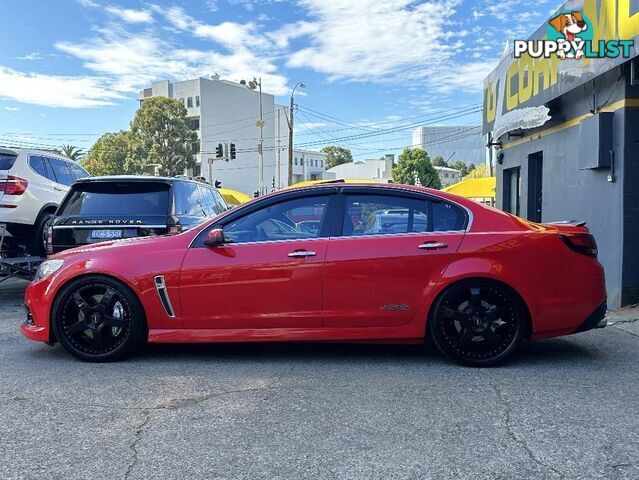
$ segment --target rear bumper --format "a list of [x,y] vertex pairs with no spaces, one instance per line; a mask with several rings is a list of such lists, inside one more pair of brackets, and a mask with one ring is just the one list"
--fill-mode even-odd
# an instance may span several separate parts
[[604,299],[604,302],[590,315],[584,320],[581,324],[573,333],[578,333],[587,331],[592,329],[599,328],[604,328],[607,324],[605,317],[607,310],[607,303]]

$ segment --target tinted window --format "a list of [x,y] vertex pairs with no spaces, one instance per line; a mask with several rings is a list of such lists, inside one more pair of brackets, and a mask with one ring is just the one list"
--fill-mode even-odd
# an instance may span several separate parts
[[90,177],[91,175],[83,168],[76,163],[74,162],[67,162],[67,163],[70,168],[72,174],[75,179]]
[[0,170],[7,170],[11,169],[14,164],[17,157],[16,155],[0,153]]
[[206,211],[198,184],[191,182],[174,182],[175,202],[175,215],[181,215],[192,216],[205,218],[211,216]]
[[209,187],[212,193],[215,204],[215,208],[216,214],[218,214],[228,210],[228,206],[220,193],[215,189],[211,187]]
[[265,241],[318,238],[320,226],[325,213],[328,196],[318,196],[285,201],[274,205],[269,206],[248,214],[224,227],[225,238],[232,242],[237,243]]
[[168,215],[169,203],[168,185],[143,182],[117,183],[112,182],[98,182],[76,185],[68,199],[64,204],[59,215],[103,215],[126,216]]
[[75,180],[71,173],[70,169],[65,161],[55,158],[48,158],[49,164],[53,171],[55,176],[55,180],[58,183],[69,186],[73,184]]
[[347,236],[390,234],[418,232],[428,232],[428,216],[429,204],[428,200],[422,200],[384,195],[349,195],[347,198],[346,209],[344,217],[342,235]]
[[465,225],[465,216],[459,207],[443,202],[432,202],[433,231],[448,231],[463,230]]
[[48,167],[48,163],[44,157],[38,156],[30,156],[28,161],[31,168],[39,175],[51,179],[52,175]]

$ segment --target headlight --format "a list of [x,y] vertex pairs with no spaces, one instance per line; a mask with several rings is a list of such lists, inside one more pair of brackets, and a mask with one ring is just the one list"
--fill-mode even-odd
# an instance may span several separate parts
[[58,259],[50,259],[52,260],[47,260],[41,263],[37,270],[34,280],[38,281],[43,279],[47,277],[55,272],[63,266],[64,260]]

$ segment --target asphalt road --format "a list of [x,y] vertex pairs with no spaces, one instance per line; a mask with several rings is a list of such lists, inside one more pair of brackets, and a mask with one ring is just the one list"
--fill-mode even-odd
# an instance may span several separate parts
[[51,348],[28,341],[16,329],[23,316],[21,304],[24,282],[0,286],[0,479],[186,479],[523,479],[635,479],[639,478],[639,338],[637,330],[612,327],[579,335],[530,344],[509,366],[492,369],[468,369],[446,363],[435,351],[414,347],[350,345],[265,345],[151,346],[141,355],[123,363],[96,365],[79,363],[57,346]]

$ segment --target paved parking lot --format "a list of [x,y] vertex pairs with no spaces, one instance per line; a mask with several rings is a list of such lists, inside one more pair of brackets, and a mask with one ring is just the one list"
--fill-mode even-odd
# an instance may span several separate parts
[[23,281],[0,286],[0,479],[133,479],[138,478],[257,479],[393,479],[464,478],[606,479],[639,478],[639,331],[630,323],[566,338],[534,343],[507,367],[481,370],[450,365],[433,351],[415,347],[350,345],[271,345],[149,346],[144,354],[122,363],[94,365],[77,362],[58,346],[52,348],[27,341],[16,329],[22,318]]

